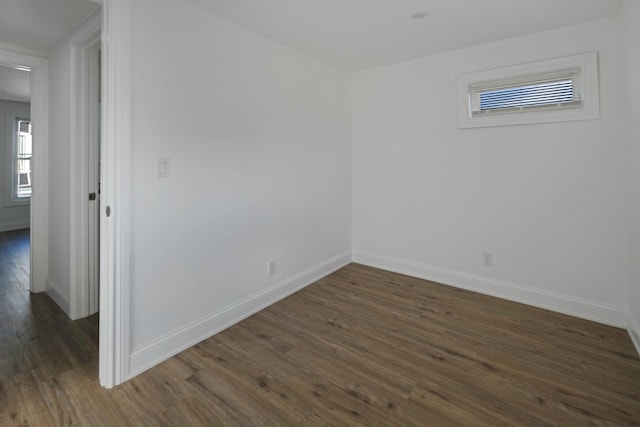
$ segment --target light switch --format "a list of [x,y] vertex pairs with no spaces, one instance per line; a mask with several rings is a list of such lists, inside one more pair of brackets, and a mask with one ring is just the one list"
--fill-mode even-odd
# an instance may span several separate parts
[[165,178],[170,176],[170,159],[166,158],[159,158],[157,164],[157,176],[160,178]]

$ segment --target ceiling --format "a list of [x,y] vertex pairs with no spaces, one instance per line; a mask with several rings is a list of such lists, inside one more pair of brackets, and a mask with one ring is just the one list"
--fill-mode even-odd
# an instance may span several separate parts
[[[553,29],[617,15],[624,0],[187,0],[230,22],[349,71],[354,71],[417,58],[456,49]],[[0,42],[44,53],[50,52],[60,41],[70,34],[100,7],[90,0],[0,0]],[[418,12],[428,12],[428,17],[414,21],[409,17]]]
[[30,102],[30,72],[0,65],[0,100]]
[[[412,59],[461,48],[548,30],[617,15],[624,0],[187,0],[237,25],[349,71],[354,71]],[[428,12],[428,17],[413,21],[410,16],[419,12]]]
[[48,53],[61,41],[68,36],[92,15],[100,6],[88,0],[0,0],[0,42],[44,53]]

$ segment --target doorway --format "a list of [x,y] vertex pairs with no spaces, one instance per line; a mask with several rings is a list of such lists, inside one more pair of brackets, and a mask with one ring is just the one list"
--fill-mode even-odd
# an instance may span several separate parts
[[[99,375],[101,385],[109,388],[129,378],[129,320],[130,224],[130,160],[131,72],[132,4],[125,0],[90,0],[102,6],[104,21],[102,92],[103,101],[101,154],[101,189],[102,209],[100,215],[101,238],[100,243],[101,272],[99,342]],[[49,269],[49,257],[56,247],[50,247],[49,210],[49,168],[51,164],[49,153],[49,60],[35,51],[11,50],[0,44],[0,64],[21,64],[31,69],[32,92],[31,117],[33,121],[33,140],[35,161],[33,167],[33,194],[31,200],[31,225],[30,240],[31,262],[30,289],[32,293],[45,292]],[[73,208],[70,213],[71,224],[77,224],[79,205],[86,200],[87,191],[78,191],[77,179],[71,182],[70,200]],[[74,176],[81,172],[77,167],[77,129],[71,128],[72,139],[70,173]],[[74,234],[71,239],[69,258],[75,260],[81,245],[79,237]],[[79,283],[81,275],[75,267],[86,264],[72,261],[72,268],[69,272],[69,279]],[[75,92],[69,100],[75,111],[79,111]],[[74,56],[81,41],[76,40],[72,50]],[[99,32],[103,20],[98,18],[97,27]],[[77,73],[77,69],[72,66],[71,73]]]
[[[28,110],[31,136],[31,146],[34,162],[29,161],[29,170],[23,177],[16,174],[15,181],[12,176],[8,182],[0,191],[9,193],[13,192],[13,184],[20,185],[24,185],[22,195],[26,195],[27,189],[26,184],[30,185],[31,189],[28,220],[24,225],[30,228],[29,236],[30,268],[28,279],[29,283],[28,287],[31,292],[44,292],[46,288],[46,282],[48,267],[48,204],[46,196],[48,192],[48,165],[46,159],[48,159],[48,81],[47,60],[43,58],[11,51],[0,49],[0,64],[8,65],[15,70],[24,70],[29,72],[29,77],[30,104]],[[9,158],[4,151],[2,157],[4,166],[11,163],[13,155]],[[4,197],[5,204],[13,202],[21,203],[20,198]],[[25,112],[19,111],[20,115]],[[3,138],[7,138],[6,133]]]
[[31,74],[28,66],[0,64],[0,160],[0,190],[2,194],[0,198],[0,295],[1,303],[7,309],[6,303],[12,300],[15,307],[25,303],[15,295],[30,291],[30,243],[29,239],[30,219],[30,203],[32,191],[32,163],[33,149],[31,111]]

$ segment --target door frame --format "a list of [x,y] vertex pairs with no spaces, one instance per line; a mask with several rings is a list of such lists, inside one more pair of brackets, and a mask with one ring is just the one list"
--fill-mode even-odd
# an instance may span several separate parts
[[[129,379],[130,339],[130,314],[129,310],[130,290],[130,193],[131,73],[131,38],[132,29],[130,0],[90,0],[102,5],[102,113],[101,168],[100,257],[100,311],[99,374],[101,386],[109,388]],[[111,215],[105,214],[108,208]]]
[[44,292],[46,288],[46,282],[48,274],[48,258],[49,214],[48,197],[49,191],[48,184],[49,158],[48,154],[49,112],[48,98],[49,94],[48,60],[42,57],[12,51],[0,48],[0,63],[5,65],[26,67],[30,69],[31,75],[31,113],[33,140],[32,180],[32,194],[30,202],[30,261],[31,265],[30,278],[30,292]]
[[96,250],[89,247],[89,235],[97,230],[90,230],[91,223],[89,217],[91,210],[88,203],[89,183],[90,144],[97,144],[90,123],[98,105],[97,92],[90,87],[100,76],[93,62],[92,52],[96,45],[101,46],[102,12],[98,11],[71,37],[70,70],[71,74],[70,115],[71,119],[70,136],[70,189],[69,284],[69,317],[74,320],[88,316],[98,311],[98,307],[91,304],[89,297],[99,289],[98,283],[90,278],[89,262],[94,255],[89,253]]
[[[100,294],[99,359],[99,379],[102,386],[110,388],[128,379],[130,351],[129,337],[130,323],[129,303],[130,269],[130,168],[131,34],[131,0],[90,0],[102,6],[102,119],[101,154],[102,210],[100,215]],[[48,184],[49,162],[48,140],[49,124],[49,88],[48,59],[0,47],[0,63],[28,67],[31,71],[31,116],[33,123],[33,165],[31,209],[31,261],[30,290],[35,293],[44,292],[49,269],[49,188]],[[111,215],[107,216],[104,209],[110,207]]]

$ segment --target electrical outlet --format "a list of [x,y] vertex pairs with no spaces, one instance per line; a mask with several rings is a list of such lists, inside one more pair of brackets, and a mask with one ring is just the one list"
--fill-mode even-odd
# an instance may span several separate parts
[[484,252],[483,253],[483,264],[487,266],[492,266],[493,264],[493,256],[491,252],[486,251]]
[[170,175],[170,159],[168,158],[161,158],[157,159],[157,177],[160,178],[168,178]]
[[274,276],[276,272],[276,261],[274,260],[270,260],[269,262],[268,260],[267,272],[268,276]]

